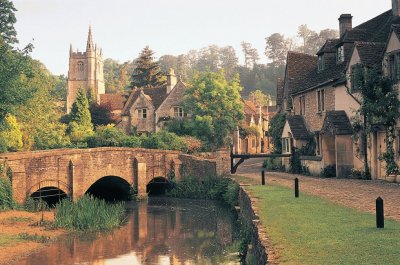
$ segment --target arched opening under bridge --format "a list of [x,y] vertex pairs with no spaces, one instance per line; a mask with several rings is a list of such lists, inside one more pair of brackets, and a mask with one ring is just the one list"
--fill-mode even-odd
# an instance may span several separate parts
[[53,207],[63,199],[67,197],[67,194],[62,190],[56,187],[51,186],[47,186],[39,189],[31,194],[30,197],[36,201],[39,200],[43,200],[49,207]]
[[127,201],[131,199],[132,190],[130,185],[127,181],[120,177],[116,176],[106,176],[93,183],[88,189],[85,194],[89,194],[97,198],[106,200],[107,201]]
[[149,196],[160,195],[161,195],[165,194],[168,189],[169,189],[171,184],[170,183],[166,178],[162,177],[155,177],[148,183],[146,187],[146,191]]

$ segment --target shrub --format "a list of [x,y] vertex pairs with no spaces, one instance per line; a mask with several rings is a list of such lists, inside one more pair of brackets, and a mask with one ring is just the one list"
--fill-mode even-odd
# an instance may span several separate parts
[[178,136],[174,133],[166,132],[168,131],[163,131],[155,133],[148,135],[150,136],[143,135],[140,137],[141,143],[142,148],[156,149],[173,150],[177,150],[187,152],[188,148],[187,144],[184,139],[184,138]]
[[268,170],[274,170],[281,171],[285,171],[285,169],[284,164],[283,166],[280,158],[266,158],[263,163],[263,167]]
[[97,126],[94,135],[87,138],[87,142],[88,146],[92,148],[97,147],[110,146],[108,147],[122,146],[123,143],[128,137],[125,133],[121,131],[114,127],[115,126],[110,124],[105,126],[101,125],[102,126]]
[[123,203],[111,204],[106,203],[104,200],[100,200],[88,195],[85,195],[76,202],[67,199],[63,200],[56,206],[54,226],[57,227],[61,227],[74,230],[85,231],[94,231],[109,230],[121,226],[125,218],[125,207]]
[[34,199],[31,197],[30,197],[25,201],[24,208],[25,210],[31,212],[37,212],[45,210],[48,210],[49,208],[47,204],[44,200],[40,199]]
[[326,166],[322,171],[321,170],[320,177],[327,178],[332,178],[336,177],[336,165],[330,165]]
[[13,200],[12,191],[12,187],[10,179],[9,179],[6,177],[1,177],[0,175],[0,210],[4,210],[11,209],[15,207],[15,204]]

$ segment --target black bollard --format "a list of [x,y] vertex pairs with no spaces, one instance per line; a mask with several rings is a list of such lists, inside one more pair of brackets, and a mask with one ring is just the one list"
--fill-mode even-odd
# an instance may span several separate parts
[[261,179],[262,185],[265,185],[265,172],[266,171],[262,170],[261,175]]
[[384,228],[384,212],[383,199],[380,197],[379,196],[376,200],[376,222],[377,228]]
[[298,178],[295,178],[295,197],[298,198],[299,196],[299,183]]

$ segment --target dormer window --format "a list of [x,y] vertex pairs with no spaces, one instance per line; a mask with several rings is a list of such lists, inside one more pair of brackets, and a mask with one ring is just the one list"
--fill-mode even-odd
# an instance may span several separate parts
[[337,48],[337,63],[340,63],[344,61],[344,48],[345,47],[341,46]]
[[183,117],[184,115],[183,108],[181,107],[176,107],[172,108],[174,109],[174,116],[177,117]]
[[319,55],[318,58],[318,71],[320,71],[324,70],[325,66],[324,61],[324,55],[322,54],[323,55]]

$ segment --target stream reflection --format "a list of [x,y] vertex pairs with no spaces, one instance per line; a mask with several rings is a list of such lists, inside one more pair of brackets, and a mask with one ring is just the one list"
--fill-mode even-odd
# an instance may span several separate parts
[[23,265],[66,264],[153,264],[240,264],[237,257],[231,253],[236,251],[234,245],[238,244],[234,241],[235,227],[235,219],[231,212],[218,202],[208,201],[186,200],[163,198],[150,198],[148,202],[132,203],[128,204],[128,215],[127,223],[121,228],[105,234],[88,234],[77,236],[70,236],[54,243],[40,252],[31,255],[25,259],[15,263]]

